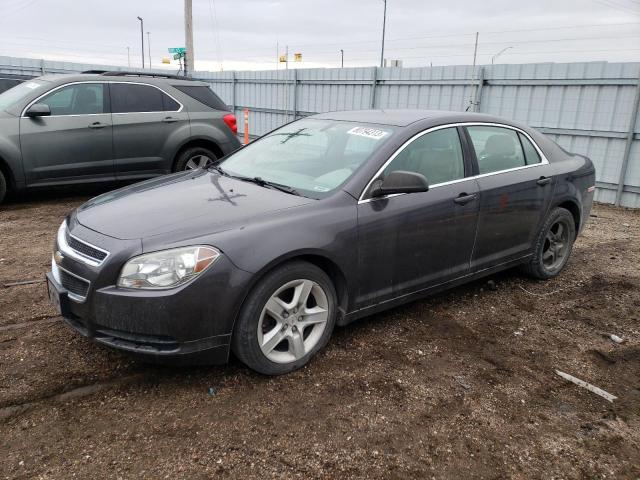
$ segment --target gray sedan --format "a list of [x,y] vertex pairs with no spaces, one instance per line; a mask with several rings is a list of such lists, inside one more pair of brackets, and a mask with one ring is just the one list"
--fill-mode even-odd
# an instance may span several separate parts
[[316,115],[283,126],[210,167],[151,180],[94,198],[70,214],[59,229],[48,283],[51,299],[71,327],[103,344],[156,360],[209,363],[226,362],[231,352],[252,369],[265,374],[282,374],[301,367],[328,342],[335,325],[340,325],[516,265],[535,278],[547,279],[559,274],[568,261],[574,241],[589,217],[595,185],[594,168],[589,158],[568,153],[534,129],[492,116],[448,112],[400,110],[339,112]]

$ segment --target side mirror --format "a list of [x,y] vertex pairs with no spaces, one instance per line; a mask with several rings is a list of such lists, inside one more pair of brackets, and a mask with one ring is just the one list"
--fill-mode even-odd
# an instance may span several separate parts
[[26,116],[33,118],[37,117],[50,116],[51,112],[50,107],[46,104],[40,103],[36,103],[31,106],[26,112]]
[[425,192],[429,189],[427,180],[425,176],[419,173],[404,171],[393,171],[384,180],[380,179],[376,180],[373,184],[371,192],[371,197],[378,197],[392,194],[405,193]]

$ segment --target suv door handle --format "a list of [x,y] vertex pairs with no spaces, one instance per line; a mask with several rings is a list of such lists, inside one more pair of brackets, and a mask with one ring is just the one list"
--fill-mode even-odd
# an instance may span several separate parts
[[464,205],[476,199],[477,195],[475,194],[471,194],[461,193],[460,195],[453,200],[456,204],[463,205]]
[[174,117],[165,117],[162,121],[165,123],[174,123],[179,121],[179,119]]
[[87,127],[93,129],[98,129],[103,128],[108,126],[109,125],[104,123],[98,122],[94,122]]
[[543,176],[539,178],[536,183],[540,186],[544,186],[550,183],[553,180],[549,177],[545,177]]

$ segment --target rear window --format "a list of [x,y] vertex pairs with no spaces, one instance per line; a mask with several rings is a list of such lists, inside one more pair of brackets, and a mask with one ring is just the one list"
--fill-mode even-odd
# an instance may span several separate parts
[[225,111],[229,110],[228,106],[207,86],[176,85],[173,87],[194,99],[213,109]]
[[180,105],[169,97],[159,89],[151,86],[129,83],[115,83],[111,85],[112,113],[139,113],[169,111],[179,111]]

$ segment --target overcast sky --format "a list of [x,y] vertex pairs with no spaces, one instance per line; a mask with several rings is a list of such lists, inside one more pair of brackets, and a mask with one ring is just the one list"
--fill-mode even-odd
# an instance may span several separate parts
[[[403,60],[405,66],[472,64],[475,32],[479,32],[478,63],[491,63],[492,56],[509,46],[497,59],[497,63],[559,62],[600,60],[613,61],[640,61],[640,0],[463,0],[449,1],[415,0],[388,0],[386,58]],[[379,63],[384,0],[193,0],[196,70],[273,69],[277,67],[276,45],[283,55],[287,44],[292,59],[294,53],[302,53],[303,62],[290,64],[290,68],[335,67],[340,66],[340,49],[344,50],[345,66],[371,66]],[[183,19],[183,0],[0,0],[0,55],[18,56],[127,66],[127,46],[132,67],[140,66],[140,25],[136,17],[144,17],[145,42],[150,31],[152,65],[159,69],[163,57],[168,57],[167,48],[184,46]]]

